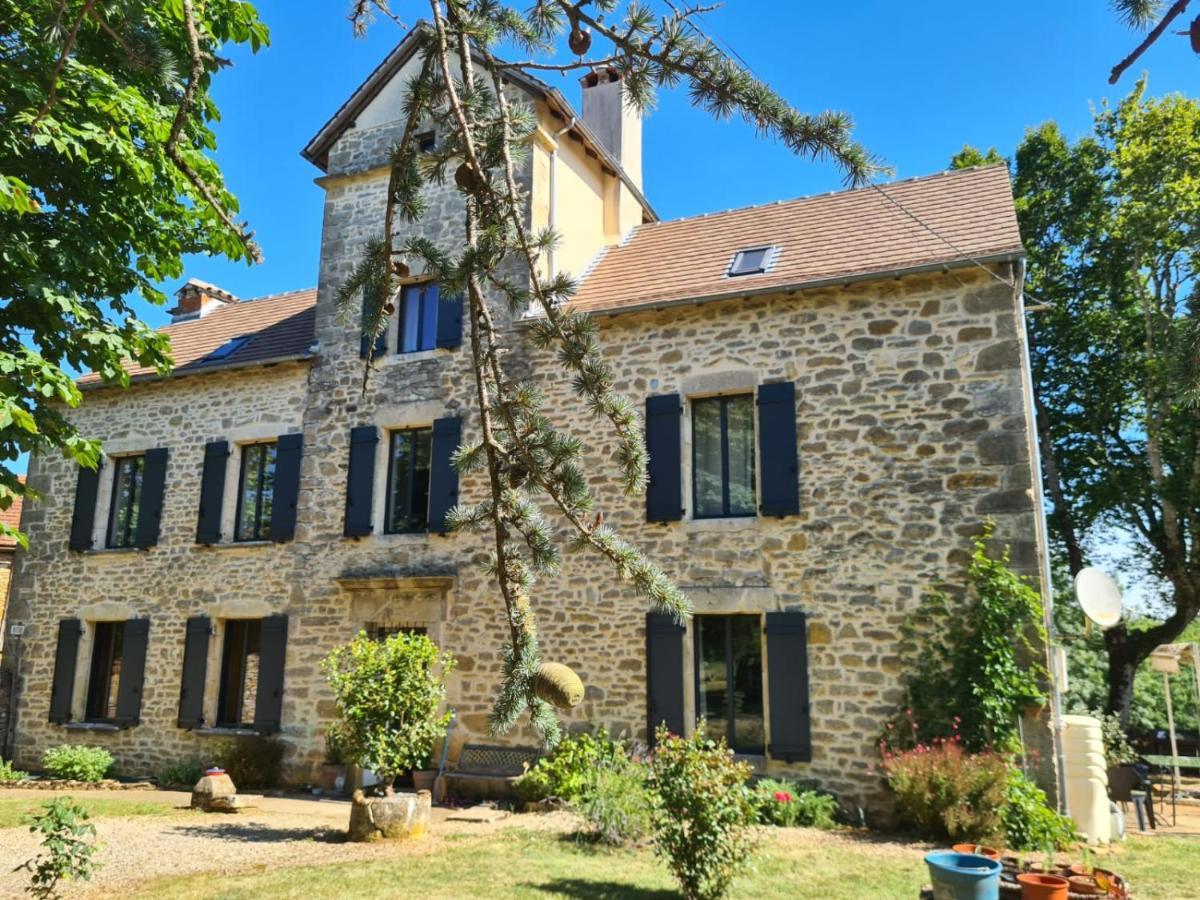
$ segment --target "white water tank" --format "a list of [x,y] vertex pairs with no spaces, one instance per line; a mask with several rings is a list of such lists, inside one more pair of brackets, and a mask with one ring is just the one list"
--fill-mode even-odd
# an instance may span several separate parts
[[1090,716],[1063,716],[1063,746],[1065,761],[1065,778],[1069,810],[1078,830],[1090,844],[1107,843],[1112,840],[1112,823],[1108,796],[1107,768],[1103,742],[1101,722]]

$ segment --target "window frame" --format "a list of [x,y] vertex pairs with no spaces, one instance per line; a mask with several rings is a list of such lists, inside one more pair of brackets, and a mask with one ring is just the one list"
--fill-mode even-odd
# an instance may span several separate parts
[[[118,701],[122,673],[120,667],[116,671],[117,678],[114,685],[114,667],[123,662],[125,621],[98,621],[92,624],[92,638],[87,683],[84,696],[84,710],[83,721],[88,723],[111,724],[116,721],[116,705]],[[102,642],[101,635],[107,636]]]
[[[723,714],[726,744],[737,754],[747,756],[765,756],[768,747],[767,730],[769,717],[766,681],[764,618],[761,613],[716,613],[712,614],[699,614],[693,617],[692,644],[694,703],[692,729],[700,722],[703,695],[701,677],[702,662],[701,641],[701,620],[721,620],[724,625],[724,653],[726,672],[726,688]],[[732,622],[735,618],[752,619],[757,627],[759,643],[759,666],[761,715],[763,723],[763,742],[761,746],[748,747],[737,744],[734,711],[733,633]]]
[[[395,355],[400,356],[429,352],[437,349],[437,331],[440,300],[437,281],[426,280],[407,284],[401,287],[396,305]],[[417,304],[415,346],[411,349],[404,349],[406,332],[407,308],[412,301]],[[425,337],[430,337],[429,346],[422,345]],[[427,323],[427,312],[432,314],[431,322]],[[431,300],[427,295],[432,290]]]
[[[690,414],[689,422],[691,450],[690,459],[691,516],[693,520],[746,519],[757,517],[759,496],[758,474],[759,458],[757,443],[757,420],[756,393],[741,391],[715,395],[689,398]],[[700,513],[698,500],[699,494],[697,481],[700,470],[698,463],[699,443],[697,438],[696,415],[697,406],[715,402],[720,405],[721,511],[716,513]],[[748,399],[751,405],[750,427],[751,435],[751,485],[753,496],[750,512],[731,512],[730,487],[730,462],[728,408],[731,401]]]
[[[140,506],[142,501],[146,454],[144,452],[111,457],[113,465],[113,473],[109,499],[108,520],[105,530],[105,548],[110,549],[134,549],[137,545],[137,526],[133,522],[132,512],[136,509],[140,518]],[[128,505],[129,509],[120,542],[117,541],[116,528],[117,520],[122,507],[118,506],[118,494],[122,479],[122,471],[125,464],[132,461],[137,463],[135,473],[137,480]]]
[[[385,460],[386,472],[382,534],[427,534],[429,530],[429,481],[432,468],[432,446],[433,430],[432,426],[408,426],[386,430],[387,440],[385,447]],[[426,470],[425,501],[425,508],[420,518],[420,527],[401,529],[394,528],[395,515],[394,498],[396,467],[394,463],[396,440],[403,435],[412,436],[412,444],[410,450],[411,461],[408,474],[408,507],[406,517],[410,519],[415,515],[412,506],[414,491],[416,464],[416,435],[427,434],[430,455],[429,464]]]
[[[244,705],[249,653],[251,625],[257,627],[257,647],[261,667],[262,627],[263,618],[233,618],[224,620],[218,676],[217,704],[213,721],[217,728],[236,729],[253,728],[253,721],[246,722]],[[238,690],[233,698],[229,696],[229,680],[227,669],[231,661],[230,648],[235,626],[240,633]],[[236,702],[236,722],[224,715],[231,700]]]
[[[261,542],[269,539],[270,527],[269,517],[264,524],[262,512],[266,456],[270,447],[276,447],[276,458],[271,460],[270,473],[270,484],[273,496],[277,457],[277,439],[244,443],[240,447],[239,473],[233,527],[233,543]],[[251,453],[255,454],[262,453],[263,459],[260,464],[255,494],[255,524],[253,536],[242,536],[242,517],[245,499],[245,480],[247,467]]]
[[[770,270],[774,262],[777,247],[771,245],[742,248],[735,251],[728,268],[726,276],[730,278],[736,278],[766,273]],[[742,268],[749,254],[762,254],[757,266]]]

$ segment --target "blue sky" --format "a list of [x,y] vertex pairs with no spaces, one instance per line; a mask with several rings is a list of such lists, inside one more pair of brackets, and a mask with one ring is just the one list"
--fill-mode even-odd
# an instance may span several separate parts
[[[1071,136],[1089,129],[1092,105],[1129,91],[1142,68],[1150,69],[1152,92],[1192,91],[1200,74],[1200,63],[1180,37],[1165,38],[1113,89],[1106,83],[1109,70],[1140,38],[1119,24],[1101,0],[1061,0],[980,4],[931,0],[904,5],[866,0],[855,4],[818,4],[735,0],[705,17],[712,32],[735,49],[753,69],[801,110],[841,109],[853,115],[860,140],[894,167],[898,178],[939,171],[965,142],[1011,152],[1027,127],[1055,118]],[[220,163],[264,249],[266,262],[254,268],[199,256],[189,261],[187,274],[217,283],[243,298],[316,284],[323,194],[312,182],[319,172],[299,156],[299,150],[402,36],[395,24],[380,20],[365,39],[354,38],[344,14],[350,2],[293,3],[265,0],[257,5],[272,31],[272,45],[258,54],[234,52],[235,66],[219,74],[214,90],[224,117],[218,128]],[[759,139],[741,122],[719,123],[689,105],[682,93],[665,93],[645,123],[645,188],[660,217],[671,218],[837,189],[840,177],[831,166],[794,158],[781,147]],[[410,23],[428,9],[425,2],[393,0],[394,9]],[[573,76],[548,76],[578,106],[578,86]],[[144,318],[157,325],[167,321],[162,308],[146,308]]]

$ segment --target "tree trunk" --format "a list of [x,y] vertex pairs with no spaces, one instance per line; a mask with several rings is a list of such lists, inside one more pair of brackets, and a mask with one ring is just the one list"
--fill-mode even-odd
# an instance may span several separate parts
[[1046,490],[1053,505],[1052,521],[1066,549],[1069,571],[1073,578],[1085,567],[1084,558],[1071,509],[1067,502],[1054,452],[1054,445],[1049,423],[1051,418],[1039,398],[1036,402],[1036,416],[1039,451]]
[[1171,579],[1174,586],[1173,596],[1174,612],[1166,621],[1145,631],[1130,632],[1123,622],[1103,633],[1109,663],[1107,711],[1119,717],[1123,727],[1127,725],[1132,701],[1134,678],[1139,667],[1152,653],[1157,646],[1174,641],[1200,613],[1200,592],[1194,588],[1194,580],[1182,575]]

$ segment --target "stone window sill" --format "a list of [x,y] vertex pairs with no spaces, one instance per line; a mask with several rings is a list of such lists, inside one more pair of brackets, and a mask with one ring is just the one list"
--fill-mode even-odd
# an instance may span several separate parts
[[214,551],[232,551],[242,549],[251,549],[272,546],[275,542],[268,540],[256,540],[252,541],[224,541],[212,544],[199,545],[206,549]]
[[149,552],[152,548],[144,548],[133,546],[129,547],[94,547],[82,552],[85,556],[96,557],[119,556],[127,554],[133,554],[141,552]]
[[705,518],[698,519],[692,518],[683,520],[684,530],[688,532],[723,532],[757,530],[760,526],[760,516],[745,516],[743,517]]
[[371,534],[359,536],[344,537],[344,540],[369,542],[376,541],[408,543],[427,543],[431,536],[430,532],[415,532],[381,533],[372,532]]
[[192,733],[197,735],[206,736],[219,736],[226,737],[249,736],[257,736],[261,733],[254,728],[250,728],[226,726],[211,726],[193,729]]
[[376,366],[385,368],[397,365],[434,359],[450,354],[449,350],[442,348],[436,348],[428,350],[407,352],[395,352],[389,351],[386,356],[376,357],[374,361]]
[[93,732],[115,732],[121,730],[119,726],[113,723],[105,722],[68,722],[64,727],[69,730]]

